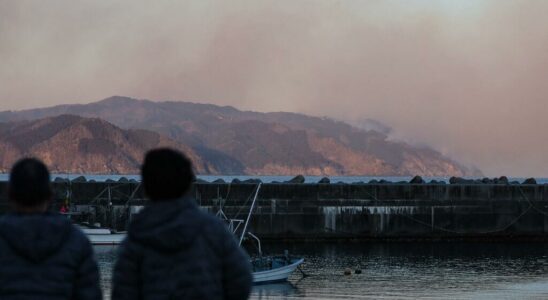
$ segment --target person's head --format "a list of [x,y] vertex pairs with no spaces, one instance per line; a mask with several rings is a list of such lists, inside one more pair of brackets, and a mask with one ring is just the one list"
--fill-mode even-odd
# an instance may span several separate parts
[[12,167],[8,188],[8,195],[11,202],[17,210],[29,212],[42,211],[46,209],[53,195],[50,180],[50,174],[46,166],[39,160],[32,158],[27,158],[19,161]]
[[147,153],[141,171],[144,189],[147,196],[153,201],[171,200],[179,198],[185,195],[189,190],[195,179],[191,161],[182,153],[171,149],[156,149]]

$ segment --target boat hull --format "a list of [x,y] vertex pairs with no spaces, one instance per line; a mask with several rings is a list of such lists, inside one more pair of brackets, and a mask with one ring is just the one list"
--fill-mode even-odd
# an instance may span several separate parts
[[92,245],[119,245],[122,243],[126,236],[126,234],[116,234],[100,235],[88,234],[87,236],[89,239]]
[[282,267],[269,270],[261,271],[253,273],[253,284],[257,285],[262,284],[267,284],[287,281],[289,277],[304,261],[304,259],[298,259],[290,264]]
[[117,245],[121,244],[124,239],[125,239],[126,235],[125,233],[112,233],[109,229],[99,228],[92,228],[80,227],[80,228],[90,241],[92,245]]

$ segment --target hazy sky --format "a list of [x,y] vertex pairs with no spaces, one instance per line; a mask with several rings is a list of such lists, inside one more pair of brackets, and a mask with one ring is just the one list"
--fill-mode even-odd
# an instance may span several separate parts
[[181,100],[212,103],[259,111],[294,111],[349,120],[365,117],[377,119],[394,127],[396,137],[417,144],[429,145],[465,163],[475,164],[488,175],[548,176],[548,1],[414,0],[352,0],[194,1],[51,1],[0,0],[0,110],[19,109],[57,104],[92,102],[115,94],[159,100]]

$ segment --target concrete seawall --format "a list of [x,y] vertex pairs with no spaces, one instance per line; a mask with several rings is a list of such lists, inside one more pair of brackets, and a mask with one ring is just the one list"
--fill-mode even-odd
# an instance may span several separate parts
[[[250,225],[251,230],[257,235],[265,239],[334,240],[368,240],[372,239],[395,240],[443,240],[462,239],[485,240],[548,240],[548,185],[459,184],[263,184]],[[84,212],[91,221],[123,230],[127,224],[129,213],[146,203],[139,183],[76,183],[54,183],[55,194],[54,207],[58,207],[67,200],[79,211]],[[192,194],[203,208],[215,213],[221,204],[228,217],[244,218],[250,206],[255,184],[229,184],[199,183],[194,186]],[[7,210],[6,183],[0,183],[0,201],[2,211]]]

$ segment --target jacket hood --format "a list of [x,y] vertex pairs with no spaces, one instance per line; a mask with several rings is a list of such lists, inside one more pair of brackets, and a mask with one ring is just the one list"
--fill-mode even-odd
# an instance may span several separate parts
[[54,254],[63,246],[64,242],[70,233],[72,226],[71,222],[66,218],[60,215],[52,213],[26,214],[9,213],[0,218],[0,237],[20,256],[34,262],[39,262],[48,258]]
[[188,197],[180,199],[150,203],[140,212],[134,217],[129,227],[129,238],[146,247],[155,249],[164,252],[172,252],[186,247],[191,244],[199,233],[204,219],[200,217],[201,212],[193,199]]

